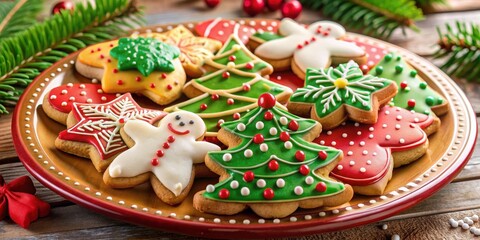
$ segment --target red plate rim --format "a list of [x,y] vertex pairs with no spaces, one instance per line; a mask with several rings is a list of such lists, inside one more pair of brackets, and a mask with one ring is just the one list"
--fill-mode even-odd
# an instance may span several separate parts
[[[151,214],[147,214],[124,207],[112,204],[86,194],[66,184],[46,171],[34,158],[30,153],[20,131],[20,112],[24,105],[27,94],[22,95],[13,114],[12,123],[12,133],[14,145],[20,159],[28,171],[41,183],[61,196],[78,204],[110,217],[129,222],[172,232],[197,236],[215,238],[225,238],[225,234],[232,233],[228,238],[250,238],[299,236],[346,229],[384,219],[408,208],[427,198],[453,180],[466,164],[473,153],[478,131],[478,127],[476,123],[476,115],[464,93],[459,88],[447,75],[427,61],[395,45],[396,49],[413,56],[426,66],[431,68],[449,82],[454,91],[460,99],[456,99],[466,108],[465,119],[473,131],[465,134],[465,140],[464,151],[461,151],[454,162],[435,177],[430,179],[416,190],[406,193],[392,201],[379,205],[363,211],[336,216],[328,221],[317,219],[308,221],[256,224],[222,224],[188,221],[167,217],[161,217]],[[31,92],[35,82],[45,77],[48,72],[58,66],[54,64],[37,77],[27,88],[25,92]],[[374,39],[386,45],[392,45],[376,39]],[[368,37],[360,36],[364,38],[369,39]]]

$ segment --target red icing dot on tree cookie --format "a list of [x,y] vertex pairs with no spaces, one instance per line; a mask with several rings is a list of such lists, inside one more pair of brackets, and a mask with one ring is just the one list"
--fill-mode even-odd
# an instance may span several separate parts
[[274,193],[273,189],[269,188],[268,188],[264,190],[263,195],[265,199],[270,200],[274,198]]
[[254,65],[252,62],[250,62],[246,64],[245,68],[249,70],[253,69]]
[[405,89],[408,85],[409,84],[405,81],[403,81],[403,83],[402,81],[400,85],[401,89]]
[[295,156],[296,160],[301,162],[305,160],[305,153],[303,151],[299,150],[297,152],[296,150]]
[[288,125],[288,128],[293,131],[297,131],[299,127],[298,121],[297,123],[295,120],[291,120]]
[[159,160],[157,158],[153,158],[151,161],[151,163],[153,166],[157,166],[159,164]]
[[200,105],[200,109],[202,110],[206,110],[208,106],[206,106],[208,105],[204,103]]
[[211,99],[215,101],[219,99],[219,95],[217,94],[212,94],[211,97]]
[[234,99],[230,98],[227,99],[227,104],[229,105],[233,105],[234,103]]
[[287,132],[281,132],[280,135],[280,139],[284,142],[288,141],[289,139],[290,141],[290,134]]
[[256,134],[253,138],[253,142],[257,144],[260,144],[264,142],[264,136],[261,134]]
[[266,109],[270,109],[274,107],[276,103],[276,99],[275,99],[274,95],[273,95],[269,93],[265,93],[261,95],[258,100],[258,105],[263,108]]
[[222,76],[224,79],[228,79],[230,77],[230,73],[228,72],[224,72],[223,74],[222,72]]
[[278,162],[275,160],[270,160],[268,164],[268,168],[272,171],[274,171],[278,170],[279,166]]
[[408,107],[412,108],[415,107],[416,103],[415,99],[410,99],[409,101],[408,99],[407,105],[408,103]]
[[316,186],[316,191],[321,192],[325,192],[327,189],[327,187],[325,183],[323,182],[319,182]]
[[231,56],[230,55],[228,59],[230,60],[228,61],[235,61],[236,60],[236,56],[232,55]]
[[243,84],[243,90],[246,91],[250,91],[251,87],[248,83],[247,84]]
[[250,182],[253,181],[255,176],[253,172],[251,171],[246,171],[244,174],[243,178],[246,182]]
[[267,111],[266,113],[265,111],[264,118],[265,120],[269,121],[273,119],[273,113],[269,111]]
[[230,192],[226,189],[221,189],[219,192],[219,197],[222,199],[228,199],[230,195]]
[[237,120],[241,117],[240,113],[234,113],[233,116],[234,119]]
[[310,170],[308,166],[306,165],[301,165],[299,169],[299,172],[303,175],[305,176],[308,175]]
[[319,159],[324,160],[328,157],[328,153],[327,155],[326,151],[319,151],[318,154]]

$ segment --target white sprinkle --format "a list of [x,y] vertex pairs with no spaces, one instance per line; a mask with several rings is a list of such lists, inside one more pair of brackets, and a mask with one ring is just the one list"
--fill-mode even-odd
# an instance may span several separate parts
[[306,184],[310,185],[313,184],[314,180],[313,177],[309,176],[308,177],[307,176],[305,180]]
[[211,184],[210,184],[206,186],[206,192],[210,193],[215,191],[215,186]]
[[232,157],[233,156],[229,153],[227,153],[223,155],[223,160],[226,162],[231,161]]
[[367,155],[368,153],[367,149],[366,151],[365,149],[362,153],[362,155]]
[[280,219],[275,219],[274,218],[273,223],[277,224],[280,223]]
[[382,230],[387,230],[388,229],[388,225],[386,224],[384,224],[381,226]]
[[403,144],[404,142],[405,144],[405,139],[401,138],[400,140],[399,138],[399,142]]
[[264,152],[268,151],[268,145],[266,143],[262,143],[261,145],[260,143],[260,149],[263,153]]
[[246,225],[250,224],[250,220],[246,219],[243,221],[243,224],[247,224]]
[[290,141],[286,141],[284,144],[284,147],[287,149],[291,149],[293,146],[291,142]]
[[352,156],[353,154],[353,152],[352,151],[348,151],[347,154],[348,156]]
[[387,124],[383,124],[382,126],[383,128],[387,128]]
[[342,136],[343,138],[347,138],[348,136],[348,134],[347,133],[343,133]]
[[394,234],[391,239],[392,240],[401,240],[400,236],[398,234]]
[[230,187],[233,189],[237,189],[239,186],[239,185],[238,181],[235,180],[230,183]]
[[333,214],[337,214],[341,211],[339,209],[335,209],[333,210],[332,211]]
[[265,222],[265,220],[263,219],[259,219],[258,222],[260,224],[264,224]]
[[285,186],[285,182],[282,178],[278,178],[280,179],[277,179],[276,184],[277,187],[282,188]]
[[385,137],[386,140],[390,140],[391,138],[391,137],[388,133]]
[[456,228],[459,226],[457,221],[452,218],[451,219],[450,217],[449,222],[451,226],[451,227]]
[[292,216],[291,218],[290,216],[290,221],[292,222],[296,222],[297,220],[297,218]]
[[395,118],[399,121],[402,120],[402,116],[400,115],[399,115]]
[[218,218],[215,218],[214,221],[214,223],[219,223],[222,221]]
[[366,142],[362,141],[358,144],[361,146],[365,146],[365,143]]
[[358,135],[360,136],[362,133],[361,131],[358,131],[357,134]]
[[327,135],[331,135],[332,133],[332,131],[327,131]]
[[246,128],[245,124],[241,123],[240,122],[237,126],[237,130],[240,131],[244,131]]
[[475,216],[474,214],[471,218],[474,222],[478,222],[479,220],[479,216],[475,214]]
[[338,165],[337,168],[338,170],[342,170],[343,168],[343,166],[342,165]]
[[273,128],[270,128],[269,133],[272,135],[276,135],[278,132],[276,128],[275,127],[271,127]]
[[351,140],[349,143],[350,146],[353,146],[354,144],[353,140],[352,142]]
[[264,188],[266,185],[266,181],[263,179],[258,179],[256,183],[257,187],[262,188]]
[[369,131],[373,132],[374,131],[374,127],[370,127],[369,130]]
[[467,223],[463,223],[462,225],[462,229],[466,230],[470,228],[470,227]]
[[250,191],[248,187],[242,187],[241,190],[241,195],[244,196],[248,196],[250,193]]
[[395,129],[399,130],[401,128],[400,124],[396,124],[395,127]]
[[365,173],[366,172],[366,168],[362,167],[360,168],[360,172]]
[[294,193],[297,195],[302,195],[303,193],[303,188],[300,186],[296,186],[294,189]]
[[253,155],[253,154],[252,150],[248,149],[244,151],[244,156],[248,158],[252,157]]
[[287,125],[288,123],[288,119],[286,117],[282,116],[281,118],[280,116],[280,123],[283,125]]
[[369,139],[373,139],[374,137],[374,135],[373,134],[369,134],[368,138],[369,136]]
[[262,121],[258,121],[256,124],[256,128],[259,129],[259,130],[264,128],[264,123]]
[[356,165],[355,164],[355,160],[354,162],[353,160],[349,162],[350,166]]

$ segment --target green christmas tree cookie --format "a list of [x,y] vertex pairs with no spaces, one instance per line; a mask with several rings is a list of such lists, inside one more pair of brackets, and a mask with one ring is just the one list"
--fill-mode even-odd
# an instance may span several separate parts
[[223,122],[239,119],[244,113],[256,107],[256,101],[261,94],[268,92],[274,95],[280,102],[285,103],[292,93],[291,89],[271,81],[261,76],[272,73],[273,69],[269,64],[263,61],[250,52],[236,36],[232,35],[229,39],[214,57],[206,61],[204,66],[210,73],[198,79],[194,79],[186,84],[183,91],[191,99],[164,109],[168,112],[184,110],[196,113],[203,119],[207,127],[207,131],[206,136],[216,136],[218,130]]
[[276,103],[275,97],[271,94],[265,93],[260,96],[255,108],[236,121],[223,123],[218,136],[219,140],[230,147],[225,151],[210,152],[206,158],[206,164],[211,170],[220,175],[221,181],[215,185],[207,185],[206,190],[195,194],[194,205],[197,210],[211,213],[228,215],[235,214],[249,207],[260,216],[267,218],[288,216],[298,208],[314,208],[324,206],[337,206],[350,200],[353,195],[351,187],[330,179],[328,175],[342,157],[341,151],[311,143],[314,138],[318,136],[321,131],[321,125],[314,120],[301,118],[285,111],[281,105]]
[[402,57],[394,53],[389,53],[377,64],[375,68],[370,71],[370,74],[376,76],[390,79],[396,82],[399,87],[397,95],[392,100],[393,105],[420,113],[428,114],[435,113],[437,116],[445,114],[448,110],[448,103],[440,94],[428,86],[428,84],[419,77],[416,70],[410,67]]

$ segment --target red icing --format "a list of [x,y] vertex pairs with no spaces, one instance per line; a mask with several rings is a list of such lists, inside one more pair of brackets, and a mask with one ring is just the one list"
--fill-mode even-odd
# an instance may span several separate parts
[[200,105],[200,109],[202,110],[206,110],[208,106],[206,106],[208,105],[204,103]]
[[263,108],[266,109],[270,109],[274,107],[276,103],[276,97],[269,93],[263,93],[258,99],[258,105]]
[[169,136],[168,136],[167,140],[169,143],[173,143],[175,141],[175,137],[171,135]]
[[159,162],[160,161],[156,158],[154,158],[151,160],[151,164],[154,166],[158,166]]
[[264,141],[264,136],[261,134],[256,134],[255,136],[254,134],[253,141],[254,143],[259,144],[263,143]]
[[290,134],[287,132],[281,132],[280,135],[280,140],[284,142],[288,141],[289,139],[290,141]]
[[212,100],[218,100],[219,99],[219,95],[217,94],[212,94],[211,97]]
[[318,155],[319,159],[324,160],[328,157],[328,154],[324,151],[319,151]]
[[291,120],[288,125],[288,128],[293,131],[297,131],[299,127],[298,121],[297,123],[295,120]]
[[265,120],[269,121],[273,119],[273,113],[269,111],[267,111],[266,113],[265,111],[264,118]]
[[240,113],[234,113],[233,116],[234,119],[237,120],[241,117]]
[[409,108],[410,106],[411,108],[415,107],[416,103],[415,99],[410,99],[410,101],[409,99],[407,103]]
[[[344,157],[338,164],[336,168],[330,174],[345,183],[361,186],[373,184],[383,178],[388,172],[393,160],[391,156],[391,152],[402,151],[408,150],[419,146],[427,141],[427,136],[422,129],[430,126],[433,122],[433,117],[418,113],[413,113],[407,110],[390,106],[385,106],[380,110],[377,123],[369,125],[365,124],[357,124],[357,127],[353,122],[349,122],[330,131],[325,131],[313,142],[320,143],[323,141],[325,146],[332,146],[343,151]],[[361,172],[364,168],[365,172]]]
[[[101,90],[101,84],[96,84],[86,83],[84,84],[76,83],[69,85],[62,85],[51,90],[48,95],[48,100],[51,105],[57,110],[64,113],[69,113],[72,109],[73,103],[87,103],[88,99],[91,99],[91,103],[104,103],[112,101],[116,98],[116,94],[102,93],[98,93],[99,90]],[[61,94],[65,90],[68,92],[65,94]],[[74,97],[74,101],[69,100],[72,97]],[[61,106],[63,102],[65,102],[65,106]]]
[[222,199],[228,199],[230,195],[230,192],[226,189],[221,189],[218,194],[220,195],[218,196]]
[[244,174],[243,178],[246,182],[250,182],[254,180],[254,173],[251,171],[246,171]]
[[301,165],[299,169],[299,172],[303,175],[305,176],[309,174],[310,170],[308,166],[306,165]]
[[224,72],[223,71],[222,76],[224,79],[228,79],[230,77],[230,73],[228,72]]
[[[120,129],[123,125],[118,121],[122,118],[125,122],[131,119],[141,120],[153,124],[165,116],[164,112],[157,110],[142,108],[135,102],[130,94],[126,93],[112,101],[104,104],[80,104],[74,103],[72,110],[73,115],[77,122],[74,126],[59,133],[59,139],[73,141],[84,142],[93,145],[99,153],[102,159],[111,157],[127,149],[127,147],[122,140],[120,134]],[[109,143],[108,139],[112,140]]]
[[224,43],[228,40],[229,36],[237,31],[239,37],[243,43],[247,43],[250,37],[254,32],[254,28],[247,26],[239,24],[239,27],[235,28],[236,22],[232,20],[227,20],[211,19],[213,20],[208,20],[199,24],[195,26],[196,33],[200,36],[206,37],[218,40]]
[[295,156],[296,160],[301,162],[305,160],[305,153],[303,151],[299,150],[297,152],[296,150]]
[[316,191],[321,192],[325,192],[327,189],[327,187],[325,183],[323,182],[319,182],[316,186]]
[[157,150],[156,155],[158,157],[163,157],[164,155],[164,151],[162,150]]
[[273,189],[269,188],[266,188],[263,193],[263,195],[265,199],[270,200],[274,198],[274,193]]
[[279,166],[278,162],[275,160],[270,160],[268,164],[268,168],[273,171],[274,171],[278,170]]
[[177,130],[173,127],[172,123],[169,123],[168,125],[168,129],[175,134],[180,135],[185,135],[190,133],[190,131],[189,130],[181,131]]
[[227,104],[229,105],[233,105],[234,103],[234,99],[230,98],[227,99]]

